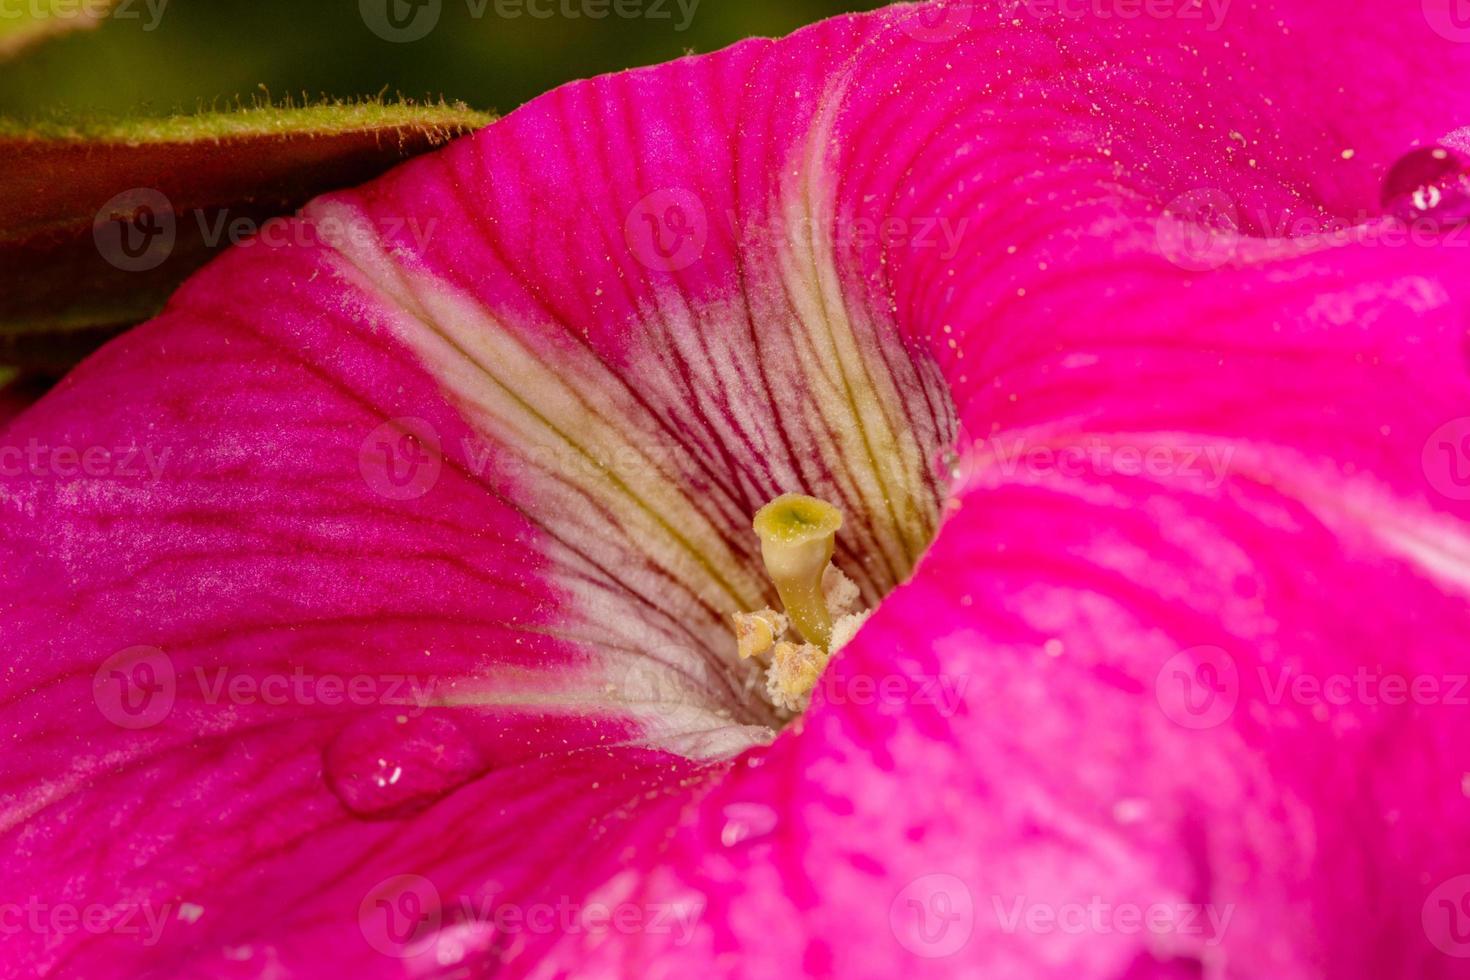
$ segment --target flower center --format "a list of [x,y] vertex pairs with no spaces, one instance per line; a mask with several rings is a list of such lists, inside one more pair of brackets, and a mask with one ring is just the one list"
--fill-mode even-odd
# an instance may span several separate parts
[[762,558],[785,611],[767,607],[752,613],[738,612],[732,615],[740,660],[755,660],[766,668],[765,696],[784,717],[804,710],[816,685],[833,654],[857,632],[870,611],[857,609],[859,591],[849,578],[832,565],[836,535],[842,524],[842,513],[830,503],[807,495],[785,494],[765,505],[756,515],[753,526],[761,544]]
[[[798,169],[814,177],[782,188],[767,210],[740,219],[769,246],[742,250],[724,275],[707,255],[697,301],[665,282],[630,291],[628,270],[608,263],[589,263],[555,305],[543,297],[484,295],[477,270],[447,276],[405,262],[376,239],[352,207],[330,201],[314,206],[313,217],[347,227],[341,274],[376,294],[385,313],[381,325],[416,354],[468,432],[443,432],[448,471],[469,473],[480,497],[515,514],[497,527],[527,555],[495,573],[515,583],[524,600],[512,624],[525,635],[512,663],[553,666],[529,670],[503,669],[489,652],[484,676],[457,698],[632,723],[628,736],[690,756],[724,756],[767,737],[800,710],[831,654],[855,630],[854,619],[906,579],[937,532],[945,486],[934,461],[955,440],[956,412],[940,367],[920,344],[902,335],[887,303],[874,303],[863,258],[810,231],[835,227],[820,140]],[[748,656],[738,657],[731,616],[756,616],[736,623]],[[506,550],[485,535],[488,562]]]

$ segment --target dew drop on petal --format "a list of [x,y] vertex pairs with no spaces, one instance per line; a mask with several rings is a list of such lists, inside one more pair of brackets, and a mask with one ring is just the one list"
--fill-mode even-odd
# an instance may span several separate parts
[[771,834],[777,823],[777,814],[773,808],[762,803],[743,802],[726,805],[723,809],[724,822],[720,836],[721,843],[727,847],[758,840]]
[[474,778],[487,768],[483,755],[456,721],[438,712],[415,717],[395,712],[373,713],[353,721],[334,738],[324,751],[324,774],[328,787],[349,812],[364,819],[395,819],[424,809]]
[[1453,150],[1440,146],[1429,146],[1413,150],[1401,157],[1390,169],[1385,178],[1382,190],[1382,205],[1386,213],[1408,224],[1422,225],[1428,223],[1441,227],[1463,223],[1470,219],[1470,164]]

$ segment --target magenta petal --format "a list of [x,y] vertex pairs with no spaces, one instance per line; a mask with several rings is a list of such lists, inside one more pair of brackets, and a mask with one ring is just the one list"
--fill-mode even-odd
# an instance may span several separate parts
[[[1421,977],[1465,974],[1454,919],[1468,869],[1465,713],[1455,702],[1470,556],[1461,474],[1470,278],[1452,235],[1395,244],[1375,209],[1382,175],[1409,146],[1455,140],[1470,57],[1413,4],[1302,2],[1230,10],[1224,21],[1080,19],[953,3],[829,21],[793,37],[558,89],[486,131],[361,189],[317,201],[284,239],[235,250],[187,284],[164,315],[104,350],[4,432],[4,444],[42,446],[47,465],[0,477],[0,645],[15,652],[0,683],[0,859],[22,904],[101,909],[98,928],[30,927],[3,936],[9,973],[427,974],[464,964],[514,973],[828,975]],[[851,514],[841,554],[871,600],[898,585],[829,671],[806,718],[763,748],[769,716],[722,654],[725,612],[769,599],[746,528],[755,506],[796,486],[841,499]],[[959,425],[958,487],[933,547],[903,585],[940,512],[933,458]],[[56,448],[107,450],[101,474],[65,465]],[[1354,69],[1329,85],[1307,52],[1330,52]]]

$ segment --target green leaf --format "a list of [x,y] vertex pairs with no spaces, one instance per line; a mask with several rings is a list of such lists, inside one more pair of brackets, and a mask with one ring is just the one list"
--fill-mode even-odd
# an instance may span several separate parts
[[14,56],[34,44],[51,37],[73,31],[95,28],[107,17],[119,0],[12,0],[0,16],[0,61]]
[[178,284],[220,250],[275,216],[291,213],[320,192],[361,183],[402,161],[494,121],[459,104],[424,105],[371,103],[270,107],[124,123],[24,126],[0,121],[0,158],[7,161],[7,179],[0,183],[0,363],[55,373],[65,370],[111,335],[155,315]]

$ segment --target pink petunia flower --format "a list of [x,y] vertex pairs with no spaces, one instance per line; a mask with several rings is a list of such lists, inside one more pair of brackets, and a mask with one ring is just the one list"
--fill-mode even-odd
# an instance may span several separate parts
[[[1470,259],[1464,175],[1470,56],[1450,2],[1034,3],[897,6],[707,56],[562,87],[478,134],[357,190],[317,200],[286,235],[237,247],[187,283],[163,315],[109,345],[0,436],[0,867],[0,962],[5,976],[485,976],[1443,977],[1470,975],[1470,688],[1465,684],[1470,570]],[[830,500],[844,513],[834,559],[874,611],[793,718],[738,655],[729,615],[777,603],[750,520],[759,507],[794,490]]]

